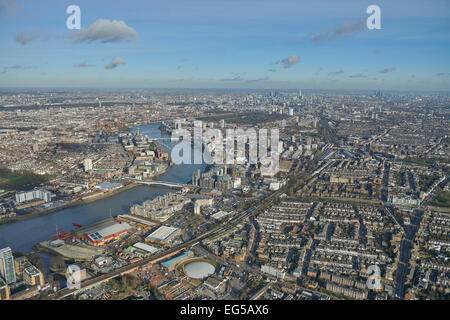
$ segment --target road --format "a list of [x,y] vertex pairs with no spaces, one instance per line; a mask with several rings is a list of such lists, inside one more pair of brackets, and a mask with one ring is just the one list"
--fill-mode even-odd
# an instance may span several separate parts
[[333,144],[334,146],[339,147],[339,144],[334,131],[329,125],[328,123],[328,119],[321,115],[320,118],[320,125],[323,130],[323,134],[325,138],[328,142]]
[[405,287],[406,277],[409,272],[409,261],[411,257],[411,251],[413,247],[416,233],[419,228],[420,223],[423,212],[423,210],[419,209],[415,211],[415,215],[411,222],[411,225],[405,226],[405,236],[401,243],[400,251],[399,256],[399,262],[397,270],[397,274],[395,282],[395,297],[398,299],[403,299],[405,294]]

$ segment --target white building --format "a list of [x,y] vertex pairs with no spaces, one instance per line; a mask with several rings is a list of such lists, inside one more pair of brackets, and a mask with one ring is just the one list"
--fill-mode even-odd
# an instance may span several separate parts
[[286,275],[285,271],[280,270],[271,266],[266,264],[261,267],[261,271],[268,274],[280,279],[284,279],[285,275]]
[[93,170],[93,166],[92,159],[86,158],[83,163],[84,164],[84,168],[85,172]]
[[53,196],[54,196],[50,191],[42,189],[35,189],[31,191],[20,192],[16,193],[16,202],[21,203],[29,201],[36,199],[40,199],[45,201],[46,202],[50,202]]
[[234,189],[241,187],[241,183],[242,181],[240,177],[235,177],[233,180],[233,188],[236,188]]
[[169,242],[173,239],[179,234],[181,230],[179,228],[164,226],[162,226],[156,230],[148,236],[147,236],[146,240],[150,241],[165,242]]

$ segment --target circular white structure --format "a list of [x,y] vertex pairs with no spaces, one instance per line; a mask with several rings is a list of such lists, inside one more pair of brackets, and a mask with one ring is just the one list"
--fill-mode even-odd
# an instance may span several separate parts
[[195,262],[189,263],[183,267],[186,275],[191,278],[196,279],[203,279],[209,276],[214,273],[215,269],[214,265],[208,262],[202,261],[199,261]]

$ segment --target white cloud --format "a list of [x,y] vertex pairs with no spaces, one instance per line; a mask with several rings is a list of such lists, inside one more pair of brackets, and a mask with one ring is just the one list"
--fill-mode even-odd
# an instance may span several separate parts
[[90,26],[86,28],[76,31],[73,35],[75,42],[79,43],[84,42],[99,42],[103,43],[114,42],[118,42],[123,40],[137,37],[138,33],[132,28],[126,25],[124,21],[119,21],[115,20],[111,21],[107,19],[99,19]]
[[361,73],[357,73],[359,74],[355,74],[348,76],[351,78],[367,78],[367,76]]
[[112,69],[116,68],[119,64],[126,64],[125,60],[121,58],[117,57],[119,58],[114,58],[110,63],[105,66],[105,69]]
[[396,70],[396,68],[394,67],[390,67],[383,69],[378,72],[384,74],[389,73]]
[[30,66],[14,65],[12,66],[3,67],[3,71],[0,73],[2,74],[6,73],[8,69],[9,70],[28,70],[33,68]]
[[86,67],[93,67],[96,65],[87,64],[87,62],[85,61],[80,62],[82,63],[77,64],[73,64],[73,67],[83,68]]
[[299,55],[295,54],[291,55],[280,61],[283,63],[284,68],[289,68],[293,65],[298,63],[300,60],[300,59]]
[[[344,36],[348,34],[355,33],[362,31],[366,29],[366,19],[359,19],[361,20],[347,22],[334,29],[323,31],[317,34],[312,35],[311,38],[316,44],[320,44],[322,41],[330,39],[336,39]],[[304,37],[299,41],[301,42],[308,37]]]
[[244,79],[240,76],[236,76],[232,78],[222,78],[218,80],[220,81],[242,81],[246,80]]
[[264,77],[264,78],[251,79],[247,80],[246,81],[250,83],[256,82],[267,81],[270,79],[268,77]]
[[18,33],[17,34],[14,39],[15,39],[15,41],[23,45],[26,45],[37,37],[33,36],[30,34],[23,31],[22,31]]
[[329,72],[329,75],[336,75],[343,74],[346,72],[343,70],[337,70],[339,71]]

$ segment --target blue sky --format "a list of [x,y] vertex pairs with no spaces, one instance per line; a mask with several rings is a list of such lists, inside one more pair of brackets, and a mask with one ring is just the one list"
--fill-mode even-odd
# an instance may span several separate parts
[[[39,0],[0,0],[0,87],[163,88],[277,88],[419,90],[450,90],[450,1],[388,0],[318,0],[314,1],[260,0],[183,0],[179,1],[109,0]],[[381,30],[369,30],[363,26],[368,16],[366,9],[371,3],[381,7]],[[66,25],[66,8],[73,3],[81,8],[81,30],[67,30]]]

